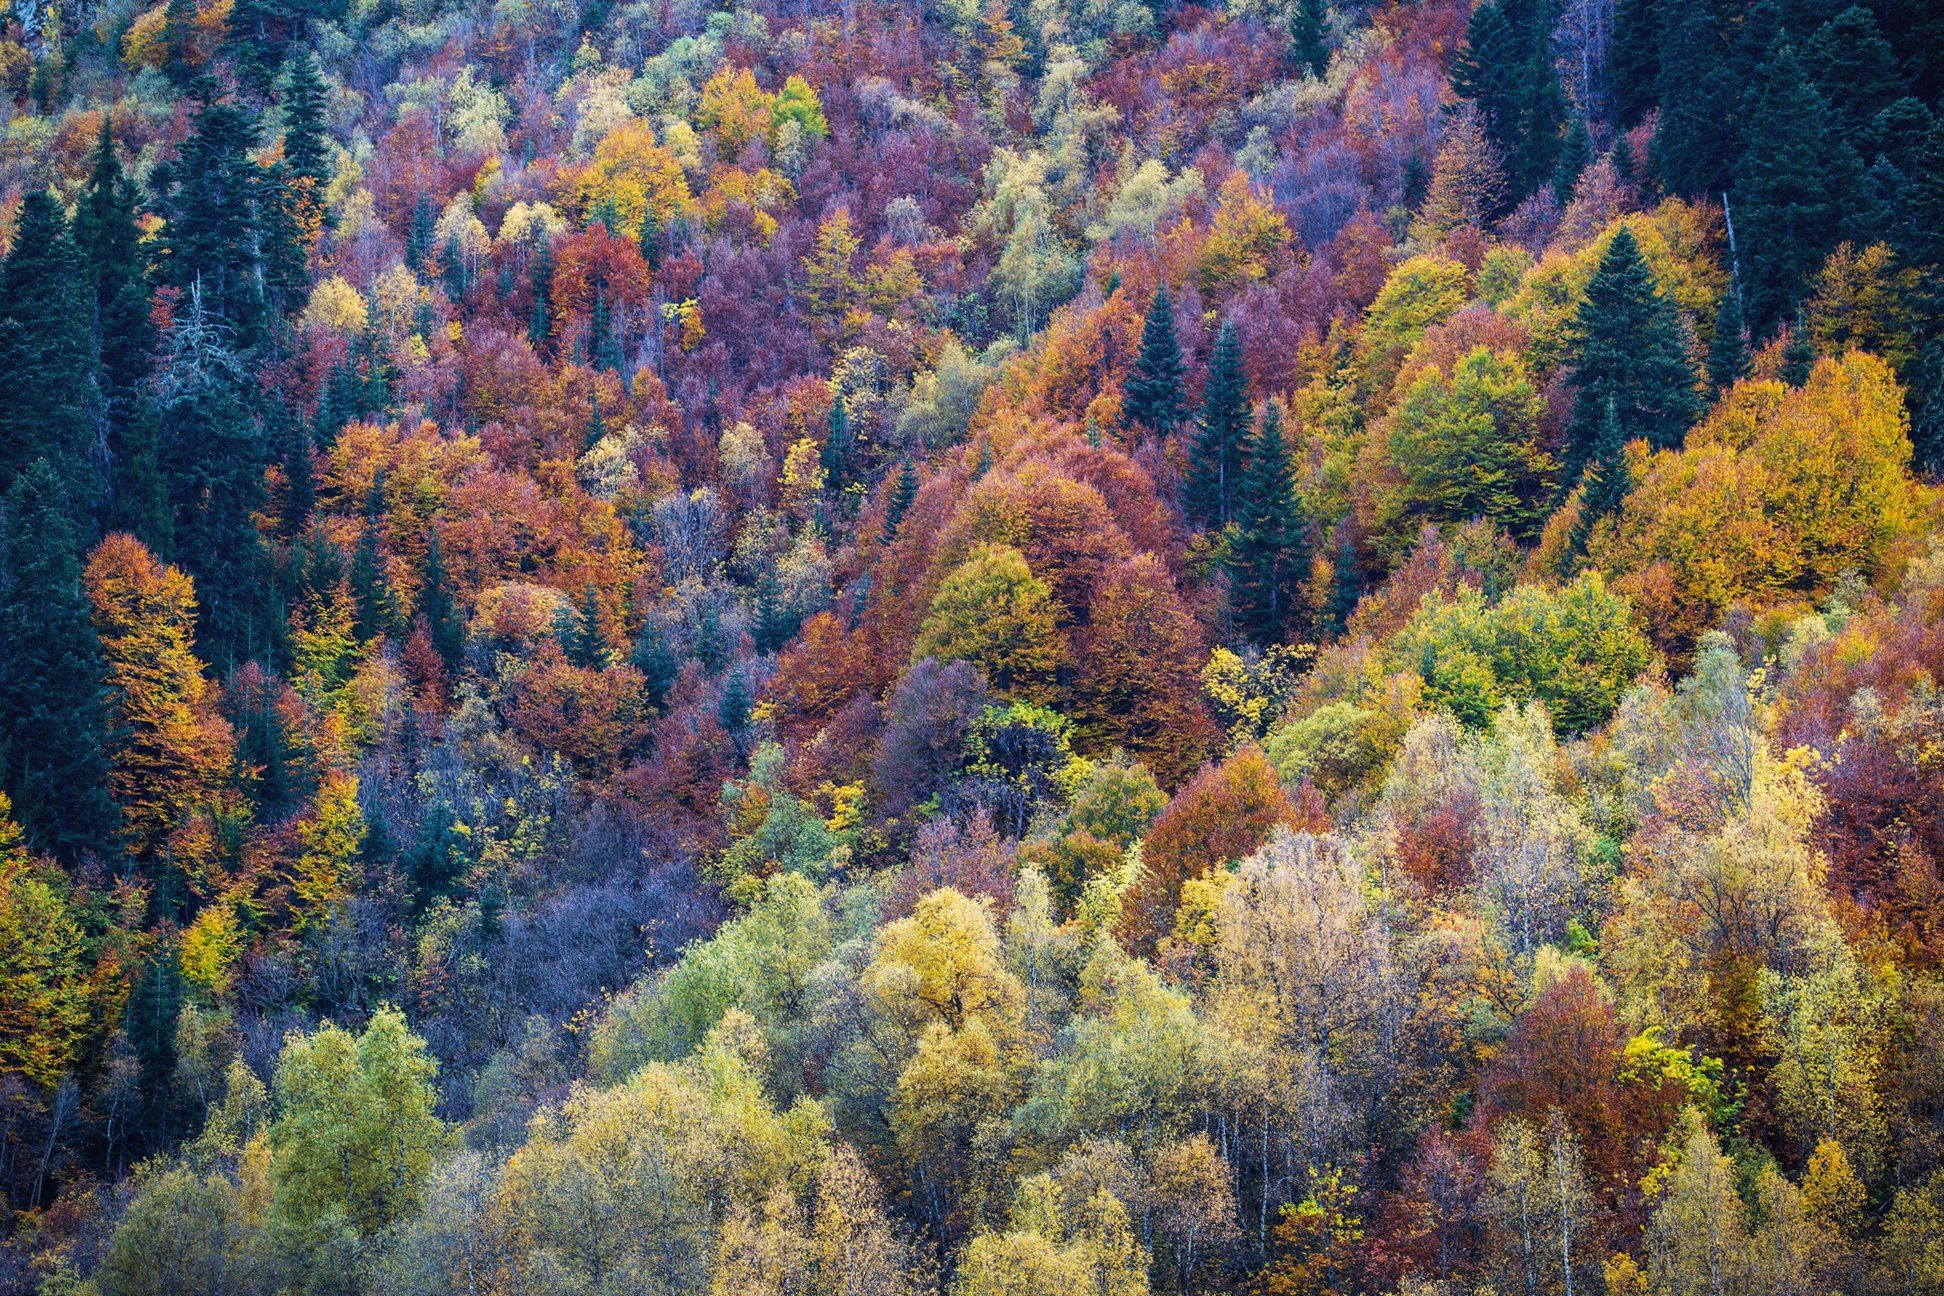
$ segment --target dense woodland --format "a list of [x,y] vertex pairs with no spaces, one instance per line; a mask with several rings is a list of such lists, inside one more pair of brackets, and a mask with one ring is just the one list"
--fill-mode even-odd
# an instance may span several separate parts
[[0,47],[0,1291],[66,1296],[1188,1296],[1937,1296],[1944,1291],[1944,153],[1944,7],[1921,0],[734,0],[13,0]]

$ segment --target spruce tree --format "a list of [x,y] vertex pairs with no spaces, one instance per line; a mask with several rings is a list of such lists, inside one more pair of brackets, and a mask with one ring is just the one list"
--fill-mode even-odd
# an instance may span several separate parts
[[1488,137],[1504,161],[1512,206],[1555,176],[1565,117],[1564,98],[1552,63],[1549,6],[1541,0],[1490,0],[1473,11],[1468,27],[1466,45],[1453,61],[1452,84],[1457,93],[1477,103]]
[[1578,180],[1591,160],[1591,144],[1584,118],[1574,115],[1563,140],[1553,179],[1553,191],[1556,202],[1563,208],[1570,201]]
[[1328,41],[1329,6],[1326,0],[1298,0],[1290,21],[1291,52],[1300,70],[1312,77],[1322,77],[1327,70],[1330,52]]
[[1862,166],[1853,146],[1834,129],[1829,109],[1793,50],[1784,44],[1761,70],[1749,100],[1745,146],[1735,174],[1734,209],[1744,272],[1745,310],[1758,337],[1798,303],[1805,286],[1852,224],[1850,205],[1862,187]]
[[193,0],[166,0],[162,31],[162,70],[177,86],[186,86],[194,76],[194,55],[196,7]]
[[281,104],[283,121],[283,156],[287,169],[287,181],[299,195],[298,209],[313,230],[323,207],[323,190],[330,177],[329,141],[327,131],[328,92],[314,57],[307,47],[297,46],[286,56]]
[[1804,62],[1813,72],[1818,86],[1833,113],[1839,133],[1862,149],[1870,149],[1881,142],[1876,130],[1877,115],[1906,94],[1906,84],[1895,53],[1869,9],[1855,4],[1824,23],[1806,45]]
[[898,526],[916,499],[919,483],[915,468],[910,459],[905,459],[887,502],[884,529],[884,533],[887,538],[895,534]]
[[1156,290],[1144,321],[1139,352],[1123,387],[1122,418],[1127,427],[1142,427],[1161,436],[1172,432],[1183,416],[1185,400],[1183,382],[1185,370],[1174,326],[1172,301],[1165,284]]
[[98,495],[98,480],[88,460],[95,440],[90,408],[93,395],[93,349],[89,323],[92,312],[80,260],[61,209],[45,190],[29,191],[19,210],[12,249],[0,267],[0,490],[5,490],[26,467],[44,459],[60,479],[65,496],[81,514],[91,509]]
[[1203,406],[1188,461],[1188,516],[1195,524],[1212,529],[1223,528],[1233,519],[1249,419],[1241,346],[1232,321],[1225,321],[1219,330],[1204,389]]
[[415,201],[404,241],[404,257],[407,267],[417,274],[422,274],[434,239],[437,214],[429,195],[421,192]]
[[1619,0],[1614,12],[1612,33],[1609,46],[1608,79],[1617,125],[1630,129],[1654,106],[1662,36],[1660,18],[1661,0]]
[[434,530],[429,535],[416,614],[426,622],[431,643],[448,669],[456,669],[463,659],[467,630],[463,614],[456,604],[448,571],[444,563],[438,532]]
[[1618,512],[1631,485],[1625,454],[1626,439],[1622,431],[1616,403],[1609,400],[1583,477],[1580,511],[1569,535],[1565,557],[1569,566],[1575,566],[1584,552],[1593,527],[1600,519]]
[[1780,377],[1791,387],[1800,388],[1807,384],[1817,358],[1817,354],[1799,315],[1791,328],[1781,354]]
[[599,630],[599,605],[595,588],[591,584],[584,589],[579,606],[561,609],[556,622],[556,635],[566,659],[573,665],[586,669],[603,669],[607,664],[607,651]]
[[71,861],[87,850],[105,848],[114,823],[113,808],[106,795],[104,664],[82,581],[81,542],[69,517],[70,503],[58,473],[46,459],[37,459],[15,478],[4,499],[4,562],[0,562],[0,783],[11,796],[17,818],[35,847]]
[[658,708],[663,704],[680,671],[680,661],[668,642],[667,635],[658,617],[651,614],[644,621],[629,658],[630,663],[643,677],[645,693],[652,704]]
[[1238,621],[1246,634],[1260,645],[1279,642],[1289,634],[1302,600],[1302,586],[1309,568],[1307,532],[1289,449],[1284,437],[1281,405],[1268,404],[1249,445],[1237,502],[1239,527],[1229,555]]
[[165,265],[169,282],[185,292],[199,283],[203,308],[231,330],[236,345],[247,347],[255,341],[263,316],[258,274],[260,175],[248,155],[256,142],[256,125],[243,109],[232,103],[214,102],[203,105],[176,161],[163,171],[164,187],[168,190]]
[[1667,34],[1659,58],[1657,96],[1661,113],[1653,153],[1666,187],[1673,193],[1691,196],[1718,195],[1725,184],[1738,149],[1739,88],[1742,75],[1733,69],[1712,0],[1668,0],[1663,18]]
[[553,332],[551,283],[554,267],[551,245],[543,240],[537,246],[530,261],[529,276],[532,302],[528,327],[529,341],[535,351],[544,353],[551,341]]
[[1645,438],[1655,449],[1677,446],[1700,411],[1682,327],[1671,303],[1663,297],[1631,231],[1623,225],[1614,235],[1593,276],[1577,318],[1577,352],[1573,358],[1577,396],[1566,448],[1563,485],[1575,483],[1599,434],[1609,401],[1613,403],[1626,438]]
[[1331,634],[1342,634],[1361,599],[1364,581],[1363,567],[1353,538],[1346,526],[1340,527],[1332,561],[1332,578],[1329,602],[1324,613]]
[[1732,285],[1723,292],[1718,308],[1707,360],[1707,375],[1710,387],[1717,392],[1727,389],[1747,374],[1750,360],[1748,340],[1739,303],[1739,292]]
[[354,632],[362,643],[396,633],[399,619],[397,604],[387,572],[384,557],[377,543],[377,524],[369,521],[362,530],[353,554],[349,576],[355,616]]

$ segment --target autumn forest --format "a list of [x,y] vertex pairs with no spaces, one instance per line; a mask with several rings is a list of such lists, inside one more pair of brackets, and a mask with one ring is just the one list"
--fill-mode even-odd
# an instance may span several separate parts
[[39,1296],[1944,1296],[1944,7],[1914,0],[12,0],[0,41],[0,1293]]

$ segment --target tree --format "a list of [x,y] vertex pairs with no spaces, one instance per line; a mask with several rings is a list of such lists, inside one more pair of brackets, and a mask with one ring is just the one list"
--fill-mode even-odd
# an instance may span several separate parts
[[1576,319],[1575,402],[1562,481],[1577,482],[1598,439],[1609,401],[1613,404],[1625,439],[1645,439],[1654,449],[1678,445],[1698,412],[1694,377],[1680,323],[1672,305],[1662,294],[1631,230],[1623,225],[1613,235],[1590,282]]
[[8,798],[0,792],[0,1075],[19,1077],[42,1089],[53,1088],[75,1065],[97,1015],[99,990],[87,961],[87,943],[69,898],[66,880],[58,869],[34,862],[27,853]]
[[272,1201],[276,1215],[301,1235],[320,1226],[336,1214],[368,1236],[417,1213],[435,1156],[449,1142],[449,1130],[434,1112],[436,1064],[396,1008],[381,1007],[358,1037],[328,1023],[314,1032],[288,1036],[276,1068],[275,1089],[281,1114],[269,1131]]
[[52,466],[39,459],[15,479],[5,498],[6,579],[0,590],[0,771],[30,843],[65,860],[106,846],[115,815],[104,789],[106,721],[101,648],[92,625],[82,583],[81,557],[69,514],[69,500]]
[[1158,287],[1146,313],[1137,358],[1123,385],[1121,413],[1124,423],[1164,436],[1173,431],[1183,417],[1185,398],[1183,387],[1184,367],[1174,323],[1174,307],[1166,285]]
[[217,713],[214,693],[194,652],[196,606],[192,582],[180,570],[162,565],[132,536],[117,533],[104,540],[87,562],[85,581],[105,661],[112,733],[107,784],[121,812],[121,841],[130,858],[149,864],[169,834],[209,798],[231,771],[236,751],[230,725]]
[[1299,69],[1311,77],[1321,77],[1327,70],[1329,59],[1329,6],[1326,0],[1298,0],[1290,18],[1291,53]]
[[1186,513],[1192,522],[1212,530],[1226,527],[1234,516],[1236,493],[1241,482],[1244,445],[1250,425],[1242,349],[1233,321],[1228,319],[1219,329],[1205,384],[1202,409],[1188,458]]
[[163,187],[168,194],[164,265],[168,281],[185,292],[198,287],[205,310],[246,345],[255,341],[261,323],[263,302],[259,277],[259,199],[262,191],[258,169],[248,155],[257,142],[257,125],[237,103],[208,101],[200,109],[178,158],[166,168]]
[[1405,481],[1405,507],[1413,518],[1450,523],[1484,517],[1520,539],[1533,536],[1543,519],[1543,501],[1549,492],[1553,458],[1538,443],[1544,402],[1519,360],[1502,358],[1481,345],[1458,360],[1448,371],[1429,369],[1405,391],[1394,415],[1388,448]]
[[1186,778],[1215,743],[1216,733],[1197,685],[1197,673],[1207,653],[1199,625],[1181,602],[1165,564],[1145,552],[1103,571],[1095,586],[1088,625],[1077,641],[1079,667],[1074,685],[1075,717],[1086,749],[1097,751],[1119,746],[1146,762],[1170,786]]
[[1453,61],[1452,84],[1458,94],[1477,102],[1488,136],[1506,162],[1510,200],[1516,202],[1551,180],[1557,166],[1565,111],[1563,97],[1551,56],[1550,6],[1532,0],[1496,0],[1472,11],[1465,46]]
[[1743,1290],[1742,1273],[1748,1246],[1746,1213],[1737,1191],[1736,1169],[1699,1113],[1690,1109],[1683,1121],[1684,1141],[1677,1166],[1663,1193],[1649,1229],[1650,1272],[1657,1291],[1702,1293],[1706,1296],[1729,1296]]
[[1232,585],[1239,618],[1248,636],[1264,647],[1285,640],[1299,626],[1306,608],[1304,591],[1311,568],[1309,525],[1296,482],[1294,465],[1283,432],[1283,413],[1279,403],[1268,404],[1249,443],[1237,496],[1239,529],[1229,551]]
[[77,516],[86,517],[98,493],[98,483],[87,460],[94,441],[90,404],[93,382],[88,299],[82,264],[61,209],[48,191],[32,190],[22,199],[11,248],[0,268],[0,492],[8,488],[35,462],[43,459],[56,474]]
[[1057,671],[1066,658],[1067,646],[1057,604],[1047,584],[1036,577],[1019,551],[1004,545],[979,545],[946,577],[933,598],[912,650],[912,660],[967,661],[980,668],[995,689],[1030,699],[1051,699]]
[[1854,223],[1847,197],[1861,190],[1862,164],[1852,143],[1832,120],[1827,103],[1806,74],[1794,50],[1785,44],[1776,50],[1757,74],[1749,100],[1745,146],[1733,178],[1737,232],[1745,253],[1743,282],[1749,319],[1759,336],[1798,303],[1805,285]]
[[283,119],[283,163],[300,233],[308,245],[322,221],[324,212],[324,188],[331,176],[328,128],[328,91],[311,51],[301,44],[286,54],[281,104]]
[[1570,564],[1583,557],[1593,528],[1601,519],[1613,516],[1619,511],[1631,486],[1631,476],[1626,457],[1626,443],[1620,427],[1616,405],[1610,401],[1599,435],[1591,449],[1588,464],[1583,475],[1579,509],[1569,536],[1564,558]]
[[425,622],[433,646],[448,669],[455,669],[461,664],[466,643],[467,629],[463,612],[457,604],[443,557],[439,533],[433,528],[428,537],[415,615]]
[[1506,183],[1498,152],[1485,134],[1476,105],[1461,103],[1453,112],[1440,143],[1428,190],[1418,213],[1416,229],[1426,240],[1435,240],[1464,228],[1482,229],[1503,205]]
[[1263,1274],[1263,1290],[1270,1296],[1346,1296],[1354,1290],[1365,1233],[1363,1219],[1356,1211],[1357,1186],[1345,1178],[1342,1169],[1333,1166],[1321,1172],[1310,1168],[1307,1192],[1301,1201],[1284,1205],[1273,1233],[1275,1254]]
[[1748,338],[1741,310],[1739,288],[1732,284],[1722,293],[1706,363],[1706,375],[1710,388],[1718,394],[1747,375],[1750,359]]
[[93,1282],[104,1296],[218,1296],[251,1288],[266,1279],[270,1268],[238,1187],[222,1172],[204,1174],[186,1166],[156,1167],[138,1181],[134,1195],[108,1243]]

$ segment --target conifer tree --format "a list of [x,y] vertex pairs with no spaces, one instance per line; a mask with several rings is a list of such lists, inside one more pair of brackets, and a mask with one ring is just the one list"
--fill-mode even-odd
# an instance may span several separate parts
[[1583,476],[1580,511],[1569,536],[1565,557],[1571,564],[1584,554],[1591,531],[1597,521],[1618,511],[1631,485],[1625,454],[1626,440],[1620,424],[1616,402],[1609,400]]
[[1184,367],[1174,325],[1172,300],[1165,283],[1157,289],[1144,321],[1139,352],[1123,387],[1122,418],[1128,427],[1141,427],[1160,435],[1169,434],[1182,419],[1185,399],[1183,385]]
[[1329,9],[1327,0],[1297,0],[1290,22],[1291,53],[1300,69],[1309,76],[1320,77],[1327,71],[1329,59],[1328,29]]
[[185,292],[199,282],[203,308],[232,331],[236,344],[246,347],[254,342],[261,320],[262,299],[258,287],[258,206],[262,191],[258,170],[247,155],[256,142],[256,125],[241,107],[227,102],[204,103],[176,160],[162,174],[167,192],[166,265],[168,281]]
[[4,499],[4,552],[0,578],[0,784],[11,797],[17,818],[35,847],[71,861],[88,849],[105,849],[113,826],[113,809],[106,796],[104,663],[83,587],[80,543],[70,517],[68,497],[58,475],[46,459],[37,459],[15,478]]
[[1738,148],[1739,88],[1714,9],[1709,0],[1666,0],[1661,18],[1666,30],[1658,61],[1657,99],[1661,110],[1653,151],[1663,181],[1672,193],[1693,196],[1718,194],[1726,183]]
[[386,570],[384,557],[377,544],[377,525],[368,521],[354,550],[349,575],[355,613],[355,632],[361,642],[396,633],[399,618],[396,600]]
[[1563,209],[1571,199],[1575,186],[1591,159],[1591,144],[1584,118],[1576,114],[1572,119],[1563,140],[1558,161],[1553,177],[1553,192],[1556,201]]
[[1808,382],[1817,356],[1816,351],[1799,316],[1790,330],[1781,355],[1780,377],[1791,387],[1801,388]]
[[680,661],[668,642],[667,634],[658,617],[651,614],[644,621],[628,661],[643,677],[645,694],[653,705],[660,708],[680,673]]
[[1512,205],[1555,176],[1565,115],[1564,98],[1552,62],[1548,6],[1540,0],[1490,0],[1473,11],[1468,27],[1466,46],[1453,61],[1453,89],[1478,105],[1488,137],[1504,160],[1510,191],[1507,198]]
[[552,280],[554,265],[551,245],[543,240],[539,243],[532,256],[529,269],[532,304],[528,327],[529,341],[536,352],[543,352],[551,342],[553,330],[552,309]]
[[283,156],[287,169],[287,183],[299,194],[298,210],[307,220],[307,229],[314,231],[317,216],[321,213],[323,188],[330,178],[329,142],[327,132],[328,91],[310,49],[299,45],[286,56],[281,104],[283,120]]
[[193,0],[168,0],[164,10],[162,34],[162,71],[179,86],[187,85],[193,75],[196,7]]
[[467,632],[463,614],[456,604],[449,574],[444,563],[438,532],[434,530],[429,535],[416,614],[426,622],[431,642],[448,669],[456,669],[463,657]]
[[1219,330],[1206,381],[1202,409],[1188,464],[1188,517],[1198,525],[1215,530],[1225,526],[1233,519],[1249,419],[1241,346],[1232,321],[1225,321]]
[[1341,634],[1361,600],[1364,575],[1356,545],[1346,526],[1339,530],[1332,562],[1332,580],[1328,606],[1323,612],[1330,632]]
[[1737,232],[1743,252],[1744,307],[1757,337],[1798,303],[1807,283],[1853,223],[1850,206],[1862,189],[1862,165],[1853,147],[1833,126],[1830,111],[1793,50],[1783,44],[1758,75],[1746,115],[1745,146],[1735,173],[1734,196]]
[[1717,392],[1724,390],[1746,375],[1750,359],[1748,341],[1739,302],[1739,292],[1731,285],[1723,294],[1718,307],[1713,334],[1707,359],[1707,376],[1710,387]]
[[1267,406],[1250,441],[1238,498],[1239,530],[1229,553],[1238,617],[1244,631],[1260,645],[1280,641],[1288,634],[1301,603],[1301,591],[1309,566],[1307,530],[1288,446],[1284,438],[1282,406],[1273,402]]
[[1563,487],[1576,481],[1599,435],[1609,401],[1615,406],[1624,436],[1644,438],[1656,449],[1678,445],[1699,411],[1692,371],[1680,323],[1671,303],[1662,295],[1631,231],[1623,225],[1614,235],[1593,276],[1577,320],[1578,345],[1574,368],[1577,396],[1568,439]]
[[915,501],[919,485],[917,473],[911,460],[907,458],[903,461],[901,469],[887,503],[884,530],[887,538],[894,535],[900,522]]
[[556,634],[565,657],[573,665],[587,669],[603,669],[607,663],[607,651],[599,631],[599,607],[596,589],[591,584],[584,589],[578,607],[561,609],[556,626]]
[[92,350],[88,321],[91,314],[80,259],[59,206],[46,190],[29,191],[21,204],[12,248],[0,268],[0,490],[6,489],[27,466],[44,459],[60,478],[66,499],[84,514],[98,495],[96,479],[88,460],[95,438],[89,409],[92,395]]

